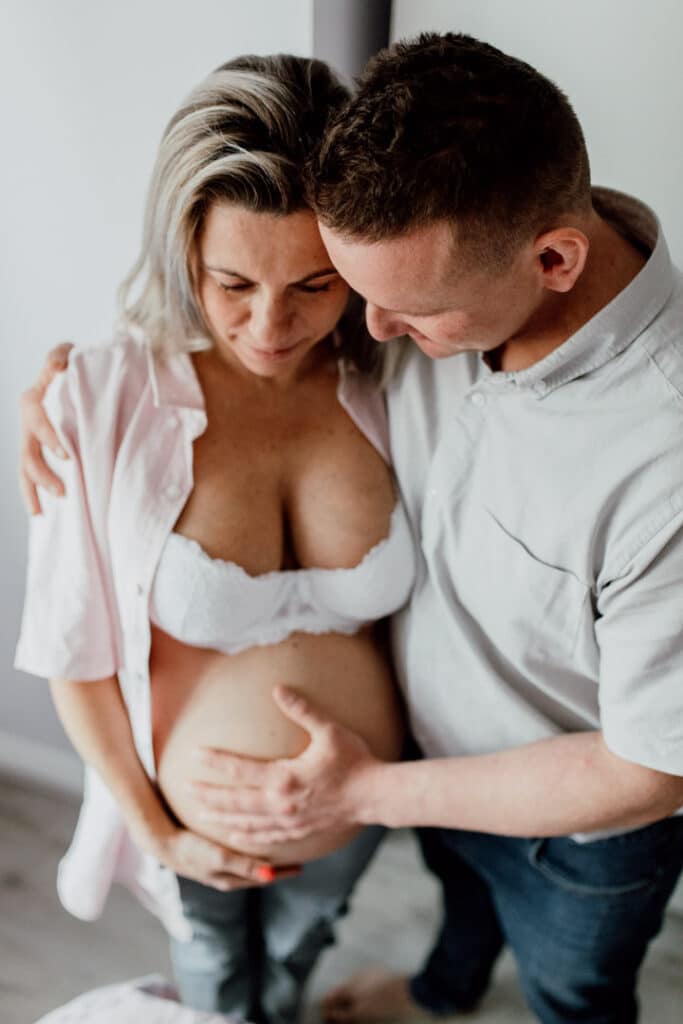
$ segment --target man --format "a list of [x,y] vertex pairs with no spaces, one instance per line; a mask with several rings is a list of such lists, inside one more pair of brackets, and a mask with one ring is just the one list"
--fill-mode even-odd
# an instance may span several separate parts
[[205,798],[224,810],[233,839],[298,836],[335,821],[421,826],[424,857],[443,885],[444,922],[435,948],[418,977],[346,985],[326,1001],[330,1020],[360,1020],[423,1009],[439,1014],[472,1008],[482,996],[503,943],[513,947],[528,1004],[541,1021],[631,1022],[637,1018],[636,975],[683,863],[683,711],[683,399],[682,288],[653,215],[634,199],[590,187],[588,160],[580,127],[563,93],[527,65],[466,36],[429,34],[383,52],[371,62],[353,101],[333,124],[313,175],[313,202],[330,255],[341,273],[366,298],[368,327],[379,341],[407,334],[422,352],[406,353],[388,392],[398,478],[424,554],[424,570],[411,604],[394,625],[394,653],[413,728],[426,759],[393,765],[375,763],[361,743],[285,690],[277,695],[283,709],[311,733],[312,743],[297,761],[262,766],[214,755],[236,785],[233,797]]
[[425,759],[389,765],[375,761],[361,742],[285,688],[275,694],[283,710],[312,734],[309,748],[297,760],[262,764],[214,752],[209,757],[233,788],[205,791],[205,805],[224,816],[227,842],[299,838],[333,822],[419,826],[425,861],[443,885],[444,922],[434,949],[417,977],[348,983],[325,1002],[330,1021],[464,1012],[478,1003],[503,944],[513,947],[528,1004],[543,1023],[627,1024],[637,1019],[636,975],[683,863],[683,659],[681,581],[683,574],[683,286],[652,213],[632,198],[590,187],[588,160],[580,127],[563,93],[528,66],[467,36],[429,34],[383,52],[370,63],[356,96],[332,125],[313,174],[313,201],[329,253],[341,273],[366,298],[368,326],[378,340],[410,336],[388,391],[396,472],[423,555],[422,572],[410,605],[394,624],[394,654],[413,729]]

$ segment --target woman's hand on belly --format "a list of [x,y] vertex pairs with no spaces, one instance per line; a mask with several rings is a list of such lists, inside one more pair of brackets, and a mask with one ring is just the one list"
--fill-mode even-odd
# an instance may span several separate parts
[[234,851],[207,838],[182,827],[176,827],[162,837],[156,837],[150,851],[159,861],[178,875],[195,880],[207,886],[223,891],[260,886],[298,874],[300,869],[296,867],[276,868],[254,858]]
[[268,762],[234,755],[216,748],[202,750],[198,755],[215,778],[223,776],[224,784],[196,782],[190,784],[194,796],[202,808],[199,819],[219,829],[225,842],[239,849],[299,841],[315,834],[373,822],[370,806],[371,780],[383,763],[371,753],[366,742],[350,730],[326,718],[308,701],[286,687],[278,687],[274,696],[283,713],[310,735],[310,743],[299,757]]

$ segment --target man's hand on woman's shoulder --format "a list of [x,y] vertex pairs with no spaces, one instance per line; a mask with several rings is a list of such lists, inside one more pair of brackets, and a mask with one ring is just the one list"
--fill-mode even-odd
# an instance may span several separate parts
[[53,378],[66,369],[69,353],[74,346],[72,342],[64,342],[50,350],[34,384],[20,395],[20,421],[21,425],[19,479],[20,487],[25,506],[30,515],[40,514],[42,510],[37,489],[39,485],[57,496],[64,496],[64,483],[47,465],[42,450],[44,446],[62,459],[68,458],[68,454],[62,448],[56,433],[45,412],[42,403],[46,392]]

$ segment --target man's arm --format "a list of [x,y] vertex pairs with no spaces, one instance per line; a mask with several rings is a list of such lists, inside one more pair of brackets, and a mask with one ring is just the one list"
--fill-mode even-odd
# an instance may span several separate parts
[[197,783],[194,788],[212,821],[225,824],[225,842],[285,841],[338,825],[379,823],[390,827],[438,826],[520,836],[551,836],[616,827],[637,827],[669,815],[683,804],[683,779],[627,761],[609,751],[600,732],[574,733],[492,754],[388,764],[376,760],[358,737],[320,715],[307,701],[283,687],[274,693],[283,711],[311,735],[311,744],[298,758],[265,763],[236,757],[217,750],[205,751],[205,763],[222,772],[226,786]]
[[683,805],[683,763],[680,725],[683,713],[680,581],[683,577],[683,493],[657,503],[658,515],[651,519],[627,565],[618,565],[601,587],[597,603],[596,638],[600,652],[599,705],[602,731],[567,734],[495,753],[397,764],[378,763],[359,738],[324,718],[295,694],[287,701],[281,688],[275,694],[281,709],[312,735],[310,745],[298,759],[263,765],[211,751],[209,764],[221,771],[229,788],[197,787],[198,797],[225,817],[226,841],[235,844],[246,835],[260,841],[299,838],[320,829],[348,824],[375,822],[392,826],[439,826],[520,836],[548,836],[643,825],[669,815]]
[[493,754],[433,760],[377,767],[365,782],[365,804],[371,815],[375,806],[385,824],[395,827],[410,825],[440,826],[519,836],[552,836],[612,828],[641,826],[667,816],[683,805],[683,779],[625,761],[607,749],[600,731],[565,735]]

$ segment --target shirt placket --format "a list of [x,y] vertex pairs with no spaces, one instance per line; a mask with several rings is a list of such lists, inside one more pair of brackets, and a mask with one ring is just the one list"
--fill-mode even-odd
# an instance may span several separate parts
[[[129,591],[133,609],[131,647],[131,717],[139,753],[148,774],[153,778],[156,774],[153,754],[149,658],[151,643],[151,630],[149,618],[149,597],[154,576],[164,543],[184,506],[192,487],[192,442],[202,428],[194,413],[182,413],[175,409],[163,408],[157,412],[164,415],[159,427],[160,442],[154,476],[157,482],[151,491],[148,512],[142,523],[130,524],[131,541],[137,548],[135,557],[128,559],[133,570]],[[183,450],[183,458],[179,462],[175,450],[180,446]]]

